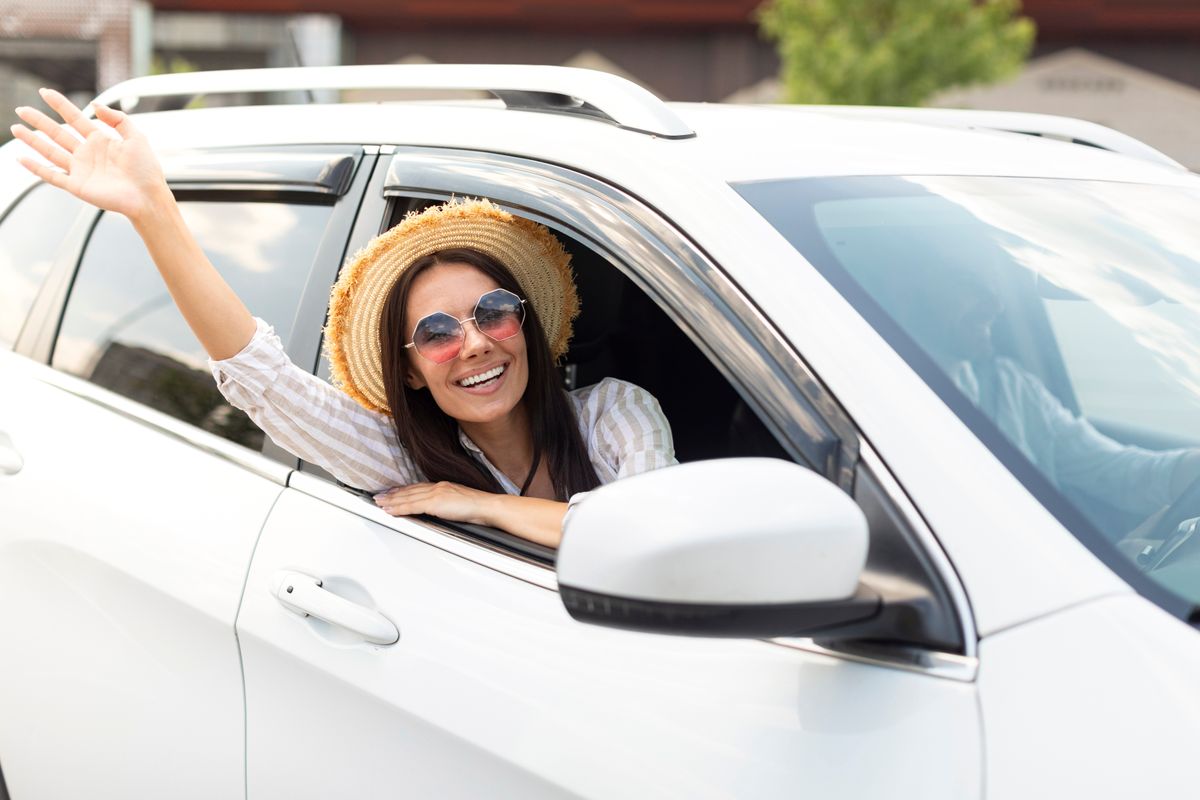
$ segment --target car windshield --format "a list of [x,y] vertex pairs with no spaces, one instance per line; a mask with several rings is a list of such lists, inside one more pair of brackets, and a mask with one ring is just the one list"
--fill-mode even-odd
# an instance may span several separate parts
[[1200,342],[1200,189],[1076,180],[960,177],[866,177],[769,181],[738,184],[734,187],[825,275],[1047,508],[1108,564],[1154,599],[1185,614],[1200,598],[1200,498]]

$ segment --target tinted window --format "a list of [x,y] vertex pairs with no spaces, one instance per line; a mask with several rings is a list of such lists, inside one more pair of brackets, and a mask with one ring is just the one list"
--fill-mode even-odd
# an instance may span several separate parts
[[[174,305],[141,241],[125,217],[104,213],[90,239],[70,295],[51,364],[183,420],[255,449],[262,446],[262,433],[243,413],[230,407],[218,392],[206,363],[206,355]],[[332,208],[327,206],[234,202],[183,202],[183,216],[214,264],[253,313],[270,322],[287,345],[300,295]]]
[[18,336],[38,291],[52,264],[61,242],[83,204],[66,193],[43,184],[37,186],[0,221],[0,345],[11,346]]

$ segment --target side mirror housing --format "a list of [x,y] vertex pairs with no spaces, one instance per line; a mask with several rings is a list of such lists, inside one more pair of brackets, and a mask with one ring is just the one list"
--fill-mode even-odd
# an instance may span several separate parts
[[860,623],[879,613],[880,597],[860,583],[868,548],[867,520],[851,498],[816,473],[784,460],[746,458],[691,463],[650,472],[601,487],[578,502],[569,513],[557,559],[560,594],[569,613],[578,620],[607,626],[662,633],[763,638],[826,634],[841,626]]

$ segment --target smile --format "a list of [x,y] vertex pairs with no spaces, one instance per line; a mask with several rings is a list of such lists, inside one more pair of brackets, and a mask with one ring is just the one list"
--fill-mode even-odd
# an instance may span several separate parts
[[499,365],[499,366],[478,374],[457,381],[457,384],[465,388],[485,384],[497,379],[506,371],[506,365]]

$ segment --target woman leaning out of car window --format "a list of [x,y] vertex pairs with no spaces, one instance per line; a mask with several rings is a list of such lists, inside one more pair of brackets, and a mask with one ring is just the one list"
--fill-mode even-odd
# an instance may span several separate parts
[[613,379],[568,393],[562,389],[553,365],[565,353],[579,305],[566,251],[544,226],[515,217],[484,200],[454,201],[411,216],[370,243],[344,267],[332,293],[326,343],[337,389],[290,363],[271,327],[253,316],[212,265],[184,223],[150,145],[123,112],[97,105],[90,119],[58,92],[42,90],[42,97],[67,125],[27,106],[16,110],[28,127],[14,124],[12,133],[50,163],[26,157],[21,163],[39,178],[105,210],[126,215],[143,240],[178,307],[205,350],[222,393],[287,450],[328,470],[342,482],[374,493],[377,504],[392,515],[424,514],[496,527],[544,545],[557,546],[569,501],[604,483],[676,462],[669,426],[656,400],[641,388]]

